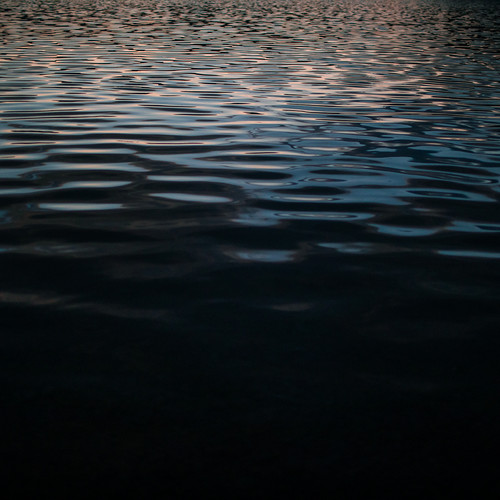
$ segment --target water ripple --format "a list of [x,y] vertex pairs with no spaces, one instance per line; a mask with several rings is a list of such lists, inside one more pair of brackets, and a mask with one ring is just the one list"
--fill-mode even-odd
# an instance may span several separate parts
[[[0,202],[3,239],[11,250],[24,245],[19,228],[28,223],[32,240],[65,242],[63,227],[76,226],[83,230],[111,228],[159,241],[169,240],[171,231],[185,230],[202,239],[203,235],[245,228],[259,240],[259,228],[273,228],[272,241],[283,240],[279,249],[261,243],[253,250],[211,235],[211,249],[220,261],[287,262],[303,256],[332,252],[359,254],[397,252],[418,242],[418,251],[443,255],[493,255],[490,238],[499,231],[500,111],[493,104],[500,96],[498,16],[490,3],[461,7],[461,16],[454,17],[455,7],[446,1],[413,2],[270,0],[247,3],[230,0],[206,4],[187,0],[127,2],[105,0],[97,10],[88,0],[73,0],[55,10],[51,3],[5,0],[1,8],[0,139]],[[69,238],[68,246],[83,244]],[[441,251],[437,241],[447,242]]]

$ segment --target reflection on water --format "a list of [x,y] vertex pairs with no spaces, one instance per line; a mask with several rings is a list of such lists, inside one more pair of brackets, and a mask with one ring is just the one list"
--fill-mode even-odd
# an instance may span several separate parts
[[[500,131],[500,18],[495,1],[397,0],[219,0],[72,0],[67,2],[4,0],[0,6],[0,261],[4,270],[0,300],[8,333],[7,366],[15,402],[43,411],[42,394],[55,387],[54,407],[94,396],[115,401],[107,410],[112,416],[125,404],[130,419],[120,431],[142,443],[149,439],[133,421],[145,406],[163,415],[150,431],[164,443],[173,424],[177,431],[172,448],[189,450],[178,458],[178,472],[205,463],[193,442],[200,438],[209,460],[237,461],[244,448],[252,464],[263,458],[270,470],[292,473],[297,466],[273,461],[271,448],[283,449],[303,468],[302,451],[321,481],[336,459],[352,464],[342,477],[375,464],[378,452],[406,478],[430,447],[401,465],[393,442],[385,455],[375,437],[386,419],[407,439],[417,442],[428,429],[424,423],[412,430],[392,420],[390,407],[409,409],[419,397],[423,413],[433,399],[445,401],[449,412],[461,405],[460,389],[483,386],[495,373],[489,364],[494,341],[489,332],[498,327]],[[237,425],[251,426],[246,436],[258,443],[252,453],[242,435],[217,446],[204,436],[236,433]],[[373,427],[357,416],[346,436],[333,430],[375,403]],[[146,459],[137,447],[129,453],[145,458],[144,468],[171,462],[166,449]],[[374,453],[362,459],[348,451],[359,433]],[[81,457],[103,452],[80,443],[67,468],[76,471]],[[79,417],[70,415],[60,439],[70,439]],[[231,418],[232,431],[222,430],[215,416],[219,410]],[[53,431],[25,416],[25,424],[41,434]],[[97,424],[83,433],[101,432],[99,411],[86,409]],[[119,444],[107,441],[110,462],[122,452]],[[445,447],[435,460],[447,462],[456,450]],[[255,429],[264,426],[270,449]],[[468,369],[462,356],[477,352]],[[319,430],[312,436],[303,429],[310,424]],[[234,380],[228,389],[220,389],[228,376]],[[289,443],[289,433],[296,436],[298,449]],[[444,426],[446,411],[434,421]],[[192,432],[196,440],[176,436]],[[128,464],[115,466],[124,475]]]
[[[386,250],[414,245],[413,237],[428,251],[459,251],[449,233],[459,233],[464,256],[478,245],[471,233],[495,236],[500,227],[496,211],[491,208],[498,202],[498,110],[491,104],[498,96],[498,26],[495,8],[454,7],[444,2],[265,2],[261,3],[105,2],[96,7],[85,1],[66,4],[9,2],[4,4],[2,67],[2,177],[6,182],[0,196],[11,209],[11,222],[33,223],[44,215],[57,228],[60,220],[46,213],[45,209],[130,209],[107,220],[125,233],[157,220],[164,210],[184,210],[175,216],[175,226],[200,223],[205,231],[222,225],[275,226],[278,239],[293,221],[314,220],[322,227],[308,233],[306,241],[292,241],[292,247],[307,243],[312,254],[345,238],[370,252],[383,242]],[[228,202],[232,204],[207,220],[204,203]],[[6,233],[8,249],[16,251],[17,241]],[[84,225],[105,225],[106,219],[86,220]],[[185,211],[187,201],[201,204]],[[163,198],[174,202],[165,208]]]

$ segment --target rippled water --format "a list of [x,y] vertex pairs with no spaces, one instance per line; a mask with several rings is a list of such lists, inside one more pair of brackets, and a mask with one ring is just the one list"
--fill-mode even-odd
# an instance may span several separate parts
[[463,488],[473,475],[492,480],[495,468],[486,454],[495,449],[495,422],[500,413],[496,395],[499,313],[500,243],[500,14],[495,1],[386,0],[306,0],[216,1],[172,0],[36,1],[4,0],[0,6],[0,297],[7,424],[5,430],[10,474],[34,489],[46,478],[69,484],[83,480],[112,489],[162,487],[175,496],[215,489],[236,495],[263,488],[334,492],[359,487],[359,479],[378,487]]

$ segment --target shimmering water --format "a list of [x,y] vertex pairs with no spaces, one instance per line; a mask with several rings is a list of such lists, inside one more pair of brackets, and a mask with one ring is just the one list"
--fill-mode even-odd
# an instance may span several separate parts
[[162,490],[173,498],[217,492],[238,498],[247,493],[302,491],[311,494],[353,491],[363,486],[424,491],[453,490],[494,480],[496,469],[487,452],[497,453],[500,242],[500,7],[495,1],[386,0],[263,0],[259,1],[131,0],[3,0],[0,7],[0,288],[5,458],[6,475],[36,493],[42,484],[56,484],[74,498],[80,483],[109,492]]

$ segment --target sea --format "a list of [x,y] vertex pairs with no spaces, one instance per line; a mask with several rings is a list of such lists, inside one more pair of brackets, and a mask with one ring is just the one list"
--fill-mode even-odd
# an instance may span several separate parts
[[0,2],[0,438],[2,487],[14,500],[40,497],[115,499],[127,495],[143,499],[276,498],[444,498],[466,492],[473,498],[498,498],[485,493],[500,489],[500,115],[500,1],[484,0],[4,0]]

